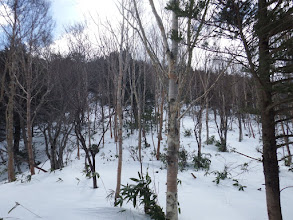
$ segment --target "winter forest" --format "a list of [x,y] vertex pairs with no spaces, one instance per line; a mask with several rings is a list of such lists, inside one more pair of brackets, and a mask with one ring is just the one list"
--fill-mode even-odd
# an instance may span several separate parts
[[56,23],[51,14],[51,2],[47,0],[0,0],[0,199],[0,219],[43,219],[54,220],[65,219],[82,220],[86,219],[191,220],[199,219],[238,220],[270,220],[293,219],[293,45],[293,4],[290,0],[115,0],[117,15],[110,19],[100,19],[98,14],[85,16],[84,21],[64,26],[62,38],[55,40],[54,31]]

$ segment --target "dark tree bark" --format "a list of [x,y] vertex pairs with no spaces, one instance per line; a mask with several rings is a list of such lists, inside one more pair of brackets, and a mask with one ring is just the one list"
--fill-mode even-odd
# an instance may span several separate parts
[[268,21],[267,0],[258,0],[258,25],[260,29],[257,33],[258,33],[259,45],[259,65],[258,74],[260,77],[261,85],[260,82],[257,86],[258,90],[259,101],[261,113],[262,130],[263,150],[263,164],[265,180],[266,192],[266,196],[268,215],[270,220],[282,220],[281,206],[280,201],[279,169],[278,164],[277,153],[277,149],[275,135],[275,116],[274,109],[269,107],[273,104],[272,96],[272,92],[270,68],[270,64],[271,60],[269,48],[269,38],[268,31],[266,27]]
[[15,113],[14,116],[14,151],[15,155],[18,155],[20,151],[19,147],[21,136],[21,132],[20,117],[18,113]]
[[[275,119],[277,115],[287,112],[286,108],[293,102],[292,94],[287,92],[292,86],[290,66],[288,59],[292,58],[292,41],[293,22],[291,1],[276,1],[258,0],[256,4],[250,1],[234,1],[230,0],[224,3],[221,1],[218,2],[223,6],[220,18],[225,24],[226,30],[232,31],[230,36],[237,34],[243,45],[246,55],[247,60],[246,65],[249,69],[256,83],[258,103],[258,108],[261,116],[262,128],[263,156],[263,165],[265,178],[267,206],[268,216],[270,220],[281,220],[282,218],[280,199],[279,172],[277,154],[276,134],[275,127],[277,123]],[[250,26],[251,22],[255,22],[255,26]],[[258,52],[257,55],[254,51]]]

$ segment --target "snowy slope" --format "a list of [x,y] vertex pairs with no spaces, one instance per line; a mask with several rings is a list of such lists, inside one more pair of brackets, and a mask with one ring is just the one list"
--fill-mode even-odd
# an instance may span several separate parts
[[[23,219],[27,220],[40,218],[51,220],[68,219],[75,220],[120,219],[124,220],[136,219],[140,220],[150,219],[142,213],[144,208],[134,209],[131,204],[126,204],[121,208],[113,207],[113,199],[106,198],[116,186],[116,178],[117,160],[115,156],[116,152],[116,146],[113,139],[107,134],[105,146],[97,155],[97,171],[100,175],[98,181],[99,189],[92,189],[92,181],[87,179],[83,173],[84,165],[84,156],[80,160],[76,160],[76,152],[72,153],[71,159],[66,167],[59,171],[44,173],[40,172],[27,182],[28,172],[18,176],[18,181],[13,183],[2,182],[0,186],[0,219]],[[181,183],[178,188],[181,213],[178,219],[185,220],[199,219],[204,220],[258,220],[267,219],[263,171],[261,163],[235,153],[220,153],[214,145],[208,145],[203,148],[203,153],[210,153],[212,162],[209,175],[204,171],[194,171],[192,165],[177,175]],[[152,146],[143,150],[144,157],[143,162],[144,172],[148,169],[149,174],[152,178],[153,188],[158,195],[159,204],[165,208],[166,174],[162,161],[156,161],[152,154],[153,146],[152,136],[148,135],[148,142]],[[233,130],[228,132],[228,143],[229,147],[255,158],[261,158],[261,154],[255,149],[260,147],[259,136],[255,127],[256,138],[245,136],[243,141],[239,144],[237,126],[233,124]],[[137,146],[137,134],[125,136],[124,143],[124,155],[122,175],[122,184],[131,183],[129,177],[136,177],[140,168],[138,160],[133,161],[133,155],[130,150],[131,146]],[[288,220],[293,219],[293,188],[289,188],[281,192],[283,219]],[[181,144],[189,153],[196,152],[196,142],[194,136],[184,138],[183,133],[185,129],[193,129],[193,120],[187,117],[183,121],[181,140]],[[293,172],[288,172],[288,168],[281,161],[280,174],[281,189],[288,186],[293,185]],[[215,175],[211,171],[222,171],[227,166],[230,179],[221,180],[219,184],[214,183]],[[239,191],[237,187],[233,186],[233,179],[237,179],[241,185],[246,186],[245,191]],[[217,138],[215,126],[211,120],[210,125],[210,133]],[[44,169],[49,170],[49,161],[42,165]],[[162,141],[163,149],[166,144],[166,136]],[[244,163],[248,164],[247,169],[243,169]],[[156,144],[156,133],[153,137]],[[191,172],[198,178],[192,177]],[[203,129],[203,141],[205,133]],[[16,202],[21,205],[16,206]]]

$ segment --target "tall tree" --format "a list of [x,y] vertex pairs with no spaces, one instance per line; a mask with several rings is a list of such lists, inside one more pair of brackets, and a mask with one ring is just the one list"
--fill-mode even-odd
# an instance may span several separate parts
[[118,157],[117,178],[117,182],[115,194],[115,203],[120,195],[121,181],[122,170],[123,152],[123,106],[125,90],[125,85],[126,81],[125,77],[129,64],[130,55],[128,51],[128,42],[129,40],[127,24],[126,20],[129,15],[125,9],[126,1],[122,1],[121,7],[122,13],[122,22],[120,28],[119,38],[118,45],[119,49],[118,60],[118,73],[116,77],[116,84],[117,88],[116,93],[116,104],[115,108],[118,119],[118,124],[117,122],[118,128]]
[[6,34],[8,43],[9,50],[7,60],[5,64],[5,69],[7,69],[9,78],[8,97],[8,103],[6,109],[6,134],[8,157],[8,181],[11,182],[15,180],[14,160],[13,143],[13,128],[14,122],[13,120],[14,104],[16,85],[16,80],[15,78],[18,73],[18,70],[16,65],[18,42],[18,37],[19,31],[17,26],[18,16],[17,12],[18,6],[18,1],[16,0],[13,2],[6,2],[2,1],[1,4],[6,10],[3,13],[3,9],[1,12],[1,17],[8,21],[9,13],[7,12],[9,6],[12,12],[10,23],[8,22],[4,25],[2,23],[1,27]]
[[[278,147],[275,126],[279,121],[275,120],[276,116],[288,112],[288,105],[293,102],[292,89],[292,63],[288,62],[292,57],[292,41],[293,20],[292,11],[293,9],[292,2],[288,0],[280,1],[275,0],[271,1],[263,0],[258,0],[257,4],[254,2],[244,0],[240,1],[224,0],[226,1],[219,1],[221,8],[219,19],[221,20],[221,27],[228,36],[233,38],[237,37],[242,43],[246,56],[246,66],[253,76],[257,86],[257,92],[259,100],[259,109],[261,117],[262,127],[263,157],[263,165],[265,178],[266,194],[268,216],[270,220],[281,220],[282,218],[280,199],[279,172],[278,166],[277,151]],[[286,116],[284,120],[290,120]]]
[[[203,1],[193,1],[172,0],[167,4],[166,9],[171,12],[171,20],[168,21],[171,28],[169,34],[163,23],[162,17],[158,13],[153,0],[149,0],[150,5],[159,30],[161,35],[161,39],[167,60],[168,66],[167,70],[164,69],[164,66],[158,57],[148,38],[139,13],[136,0],[132,0],[134,8],[134,13],[139,27],[141,40],[143,41],[145,48],[153,63],[160,71],[162,73],[161,78],[167,77],[168,83],[168,132],[167,169],[167,182],[166,205],[166,219],[174,220],[178,220],[178,192],[177,185],[178,163],[178,153],[180,145],[179,137],[180,127],[180,119],[179,117],[181,105],[181,98],[183,93],[186,80],[186,74],[191,72],[191,67],[193,59],[193,50],[198,41],[207,13],[209,2],[209,0]],[[178,54],[181,48],[184,54],[179,63]],[[179,20],[187,24],[184,29],[179,27]],[[198,29],[194,28],[195,23],[198,23]],[[169,35],[171,39],[167,39]]]
[[[30,170],[32,175],[35,173],[34,168],[34,157],[32,143],[33,133],[32,135],[33,122],[36,114],[41,105],[44,101],[45,93],[41,94],[42,87],[47,86],[48,80],[44,80],[44,67],[38,63],[41,60],[34,58],[40,53],[41,49],[49,43],[51,38],[51,33],[53,25],[52,20],[49,14],[50,3],[46,0],[41,0],[37,1],[33,0],[5,0],[0,2],[5,10],[1,15],[7,22],[1,26],[6,36],[7,42],[7,46],[11,49],[16,50],[17,48],[18,53],[11,51],[12,54],[10,63],[13,68],[13,77],[10,77],[12,83],[20,88],[24,95],[20,96],[26,101],[26,106],[24,111],[26,124],[26,139]],[[35,108],[32,107],[37,96],[43,96],[38,102]],[[14,70],[18,67],[20,74],[16,74]],[[9,132],[7,140],[11,139]],[[9,111],[13,110],[9,106]],[[15,90],[11,87],[11,91]],[[10,120],[9,123],[14,124]]]

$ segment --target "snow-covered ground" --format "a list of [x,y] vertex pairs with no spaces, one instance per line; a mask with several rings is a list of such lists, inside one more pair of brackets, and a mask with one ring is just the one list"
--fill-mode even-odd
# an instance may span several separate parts
[[[28,220],[40,218],[50,220],[88,220],[125,219],[145,220],[150,218],[143,214],[143,207],[136,209],[130,204],[125,203],[121,209],[113,206],[113,198],[107,197],[116,186],[117,159],[116,154],[116,145],[107,132],[105,145],[96,156],[97,163],[96,168],[100,176],[98,180],[99,189],[93,189],[91,179],[87,179],[83,172],[84,166],[84,156],[77,160],[75,151],[71,154],[71,158],[66,167],[58,171],[45,173],[41,171],[28,180],[29,172],[17,176],[18,180],[13,183],[0,182],[0,219],[23,219]],[[192,220],[196,219],[207,220],[263,220],[267,219],[263,170],[261,163],[238,154],[230,152],[220,153],[215,145],[204,145],[202,152],[211,154],[211,165],[208,176],[205,171],[195,171],[192,166],[192,159],[188,158],[190,166],[177,175],[180,182],[178,189],[178,196],[181,212],[178,219],[185,220]],[[156,134],[146,136],[151,146],[143,150],[143,168],[152,178],[152,188],[158,195],[158,202],[165,210],[166,174],[165,166],[161,161],[157,161],[151,152],[153,151],[153,141],[157,143]],[[255,158],[261,158],[261,154],[257,150],[261,145],[257,128],[254,127],[256,138],[244,135],[244,141],[238,142],[238,127],[234,125],[228,135],[228,141],[229,149],[235,148],[237,151]],[[137,146],[137,133],[128,137],[125,133],[122,178],[122,184],[131,183],[130,177],[137,177],[140,166],[131,150]],[[192,131],[192,137],[184,137],[183,132],[188,129],[193,129],[194,125],[191,118],[185,117],[182,122],[181,137],[181,145],[189,152],[189,156],[196,153],[197,145]],[[288,220],[293,219],[293,188],[288,188],[281,192],[283,219]],[[293,172],[288,172],[288,168],[280,161],[280,181],[281,189],[293,185]],[[217,177],[211,171],[223,171],[226,166],[229,179],[221,180],[218,185],[213,181]],[[218,140],[215,125],[211,119],[210,124],[210,135],[214,135]],[[233,179],[237,179],[242,186],[246,186],[243,191],[238,191],[239,187],[235,186]],[[50,169],[49,160],[40,165],[46,170]],[[162,153],[166,142],[166,135],[162,141]],[[202,135],[205,141],[205,128]],[[245,129],[243,134],[249,134]],[[98,133],[95,140],[99,140]],[[279,156],[282,157],[282,149]]]

